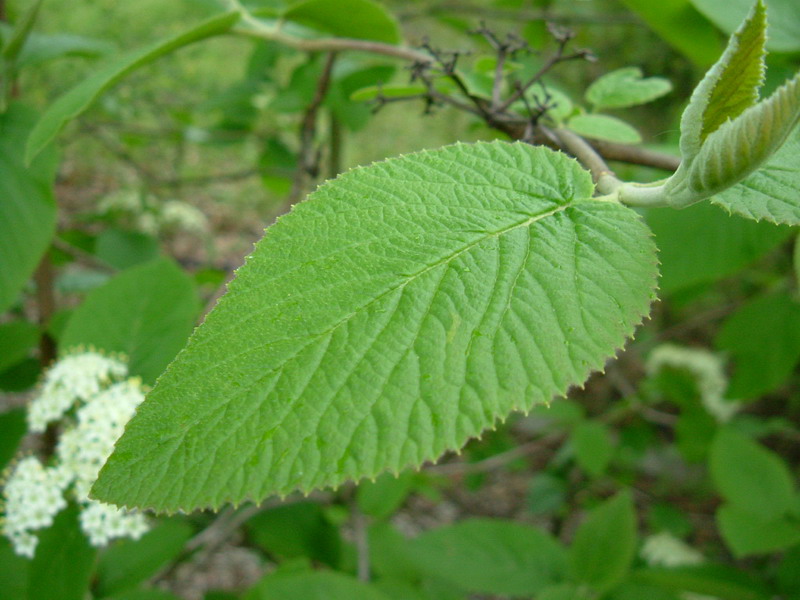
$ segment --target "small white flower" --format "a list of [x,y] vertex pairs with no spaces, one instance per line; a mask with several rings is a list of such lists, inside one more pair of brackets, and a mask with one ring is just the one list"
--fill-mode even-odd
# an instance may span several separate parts
[[122,189],[107,195],[100,200],[97,206],[98,213],[106,213],[120,211],[122,212],[137,213],[143,209],[143,205],[141,195],[136,191]]
[[21,460],[7,480],[4,487],[4,518],[2,528],[3,534],[10,539],[16,552],[21,555],[32,556],[38,540],[31,532],[51,525],[56,514],[67,505],[63,493],[66,486],[64,474],[60,468],[46,468],[33,456]]
[[667,531],[646,537],[641,550],[641,556],[650,566],[657,566],[674,567],[701,564],[704,560],[704,555]]
[[128,511],[109,504],[93,501],[88,501],[80,514],[81,527],[92,545],[98,547],[106,545],[113,539],[121,537],[129,537],[138,540],[149,528],[144,515]]
[[703,406],[716,420],[723,423],[729,421],[742,405],[738,402],[724,398],[728,383],[724,370],[723,362],[719,356],[707,350],[690,348],[669,344],[664,344],[655,348],[650,354],[647,361],[647,371],[651,374],[658,372],[662,367],[669,367],[688,370],[696,379]]
[[194,233],[203,233],[207,231],[208,227],[208,222],[204,214],[195,207],[187,203],[176,200],[171,200],[164,203],[160,215],[160,222],[163,227],[173,227]]
[[66,471],[72,474],[76,498],[80,501],[88,501],[88,493],[101,468],[113,451],[114,445],[122,434],[125,426],[135,412],[136,408],[145,398],[138,379],[130,379],[114,385],[96,395],[76,412],[77,425],[62,434],[57,445],[56,453],[60,463]]
[[[101,468],[110,455],[126,424],[145,397],[138,377],[119,381],[128,372],[124,364],[95,353],[83,353],[65,357],[54,365],[47,374],[40,396],[31,403],[28,416],[29,431],[43,431],[47,424],[60,419],[66,425],[56,445],[55,466],[45,468],[34,456],[21,460],[5,484],[3,491],[5,516],[0,530],[11,542],[17,554],[30,557],[34,555],[38,539],[33,532],[52,524],[55,515],[66,506],[65,491],[81,504],[80,526],[93,545],[101,546],[118,537],[139,537],[149,529],[144,515],[91,500],[88,494]],[[75,404],[77,408],[68,420],[63,417]]]
[[67,356],[59,361],[47,372],[40,395],[30,404],[27,417],[30,432],[43,432],[49,423],[59,420],[77,401],[86,401],[95,395],[110,382],[125,376],[128,370],[123,363],[94,352],[87,352]]

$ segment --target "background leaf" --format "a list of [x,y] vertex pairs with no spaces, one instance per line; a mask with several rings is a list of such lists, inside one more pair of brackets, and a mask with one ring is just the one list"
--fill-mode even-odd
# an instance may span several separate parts
[[153,61],[182,47],[203,39],[224,33],[239,19],[239,12],[230,12],[210,19],[166,40],[162,40],[147,46],[112,59],[82,82],[51,104],[33,129],[28,140],[24,157],[28,163],[47,145],[51,142],[69,120],[73,119],[88,109],[99,96],[133,71]]
[[649,307],[655,273],[654,248],[636,213],[615,203],[593,201],[590,176],[564,155],[527,145],[497,142],[452,146],[402,157],[350,172],[321,188],[270,229],[217,306],[139,409],[96,484],[95,494],[118,502],[176,510],[327,486],[421,463],[463,443],[515,409],[526,410],[582,381],[622,344]]
[[621,143],[636,144],[642,141],[640,134],[636,129],[624,121],[607,115],[593,114],[583,114],[572,117],[568,122],[568,128],[585,137]]
[[795,491],[792,477],[783,461],[776,455],[745,436],[728,427],[719,431],[712,445],[710,461],[710,472],[715,485],[723,497],[733,506],[746,512],[763,521],[767,521],[786,515],[795,502]]
[[51,152],[43,156],[28,167],[23,164],[19,153],[37,116],[32,110],[19,104],[13,104],[6,113],[0,114],[0,206],[0,313],[5,312],[16,300],[23,287],[32,275],[48,246],[55,231],[56,209],[52,189],[57,163],[55,154]]
[[584,97],[598,110],[617,108],[623,108],[645,104],[665,95],[671,91],[672,87],[670,81],[659,77],[643,78],[641,69],[637,67],[625,67],[605,74],[592,83],[587,89]]
[[660,288],[667,293],[702,283],[712,282],[735,273],[777,247],[794,234],[790,227],[776,227],[767,223],[756,223],[740,217],[721,215],[719,210],[708,203],[699,203],[681,210],[669,208],[652,209],[647,212],[647,223],[655,232],[661,266]]
[[282,17],[336,36],[360,39],[368,39],[397,45],[401,40],[400,30],[393,16],[379,4],[371,0],[303,0],[290,6]]
[[[767,48],[777,52],[795,52],[800,51],[800,5],[794,0],[764,0],[767,7],[768,29]],[[735,30],[753,5],[752,0],[691,0],[692,4],[726,33],[730,34]]]
[[730,397],[753,400],[785,383],[800,360],[800,305],[786,293],[775,293],[756,298],[741,307],[723,323],[715,341],[716,346],[730,355],[735,364],[728,392]]
[[84,600],[88,592],[96,553],[80,529],[78,508],[74,505],[70,505],[56,516],[52,526],[39,533],[39,543],[29,569],[28,600]]
[[516,596],[531,596],[563,578],[566,568],[566,554],[558,542],[549,535],[533,527],[513,522],[496,519],[471,519],[424,533],[411,542],[412,553],[419,569],[433,576],[441,578],[466,591]]
[[626,492],[621,492],[592,510],[576,532],[569,554],[572,573],[576,580],[584,583],[599,591],[607,591],[623,580],[630,569],[636,551],[636,514],[630,494]]
[[164,520],[155,526],[138,540],[124,539],[116,542],[105,550],[100,556],[96,576],[96,592],[99,597],[105,597],[131,588],[153,576],[180,554],[186,541],[192,536],[193,528],[186,523],[176,519]]
[[89,293],[81,305],[72,313],[60,340],[62,350],[80,346],[90,346],[109,352],[122,352],[128,357],[130,374],[141,376],[147,384],[154,382],[185,342],[194,325],[199,307],[195,286],[191,278],[168,259],[159,259],[122,272],[100,287]]
[[243,600],[389,600],[391,599],[372,586],[365,584],[350,576],[335,572],[320,571],[287,575],[268,575],[243,596]]

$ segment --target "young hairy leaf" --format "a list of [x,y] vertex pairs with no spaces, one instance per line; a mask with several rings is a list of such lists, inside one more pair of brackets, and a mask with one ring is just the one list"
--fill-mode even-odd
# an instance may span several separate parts
[[153,43],[141,49],[124,54],[111,60],[50,105],[31,132],[25,151],[25,159],[28,164],[46,146],[55,138],[67,122],[85,112],[100,95],[135,70],[155,60],[180,48],[206,38],[222,34],[229,30],[240,18],[239,13],[234,11],[213,17],[173,37]]
[[707,137],[702,147],[682,174],[677,172],[673,182],[666,185],[665,190],[671,204],[678,206],[721,192],[737,183],[761,167],[784,143],[800,120],[800,75],[797,75],[766,100],[749,108],[736,119],[725,123]]
[[758,102],[760,88],[763,82],[766,30],[766,12],[763,3],[759,0],[747,18],[731,38],[723,54],[695,89],[681,119],[681,134],[680,143],[682,158],[685,163],[691,162],[700,150],[704,140],[727,120],[736,118],[745,110]]
[[351,171],[324,185],[268,231],[215,308],[140,407],[101,474],[93,493],[108,501],[163,510],[189,510],[327,486],[422,464],[462,445],[515,410],[526,411],[582,382],[621,346],[650,307],[656,273],[654,249],[649,232],[635,212],[614,202],[594,201],[590,175],[565,155],[519,143],[496,142],[454,146],[405,156]]
[[711,202],[731,212],[756,221],[763,219],[778,224],[800,225],[800,163],[797,158],[800,154],[800,129],[796,129],[791,137],[772,157],[764,166],[747,177],[736,185],[712,197]]
[[637,67],[625,67],[606,74],[594,81],[588,88],[585,95],[586,100],[592,104],[596,110],[602,110],[616,108],[624,108],[648,103],[670,92],[673,87],[668,80],[657,77],[643,78],[641,69]]

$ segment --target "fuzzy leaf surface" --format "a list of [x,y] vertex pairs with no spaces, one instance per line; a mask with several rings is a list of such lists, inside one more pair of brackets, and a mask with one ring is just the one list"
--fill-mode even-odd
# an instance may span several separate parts
[[800,165],[797,160],[800,155],[800,130],[796,130],[792,136],[773,156],[764,166],[733,187],[722,192],[711,199],[712,203],[724,208],[728,211],[758,221],[763,219],[776,224],[800,225]]
[[796,75],[767,99],[747,109],[733,121],[728,120],[707,138],[699,151],[685,168],[681,167],[665,186],[665,191],[671,204],[681,206],[716,194],[738,183],[757,170],[777,152],[786,141],[800,120],[800,75]]
[[650,102],[670,92],[673,87],[668,80],[659,77],[643,78],[642,71],[637,67],[625,67],[606,74],[599,78],[590,85],[586,92],[585,97],[596,109],[601,110],[613,108],[625,108]]
[[99,499],[167,511],[206,507],[327,486],[423,463],[463,444],[515,410],[527,410],[581,383],[623,344],[650,306],[656,277],[655,252],[649,231],[635,212],[616,203],[595,201],[590,175],[565,155],[527,145],[498,142],[451,146],[404,156],[351,171],[324,185],[271,228],[229,286],[229,290],[156,385],[131,422],[93,489]]
[[766,31],[766,14],[763,4],[759,1],[746,19],[731,38],[724,53],[709,71],[695,89],[681,119],[681,153],[685,163],[691,162],[700,150],[704,140],[728,119],[733,119],[758,101],[760,87],[763,81]]

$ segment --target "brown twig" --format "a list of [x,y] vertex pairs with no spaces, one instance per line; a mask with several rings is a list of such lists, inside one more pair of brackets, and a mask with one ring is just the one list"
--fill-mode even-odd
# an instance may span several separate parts
[[317,85],[314,96],[305,111],[300,128],[300,148],[297,167],[294,177],[291,191],[288,197],[288,205],[293,205],[300,201],[304,194],[308,178],[315,178],[319,173],[319,166],[320,154],[314,143],[316,134],[318,112],[326,96],[330,83],[332,70],[335,62],[336,52],[329,52]]

